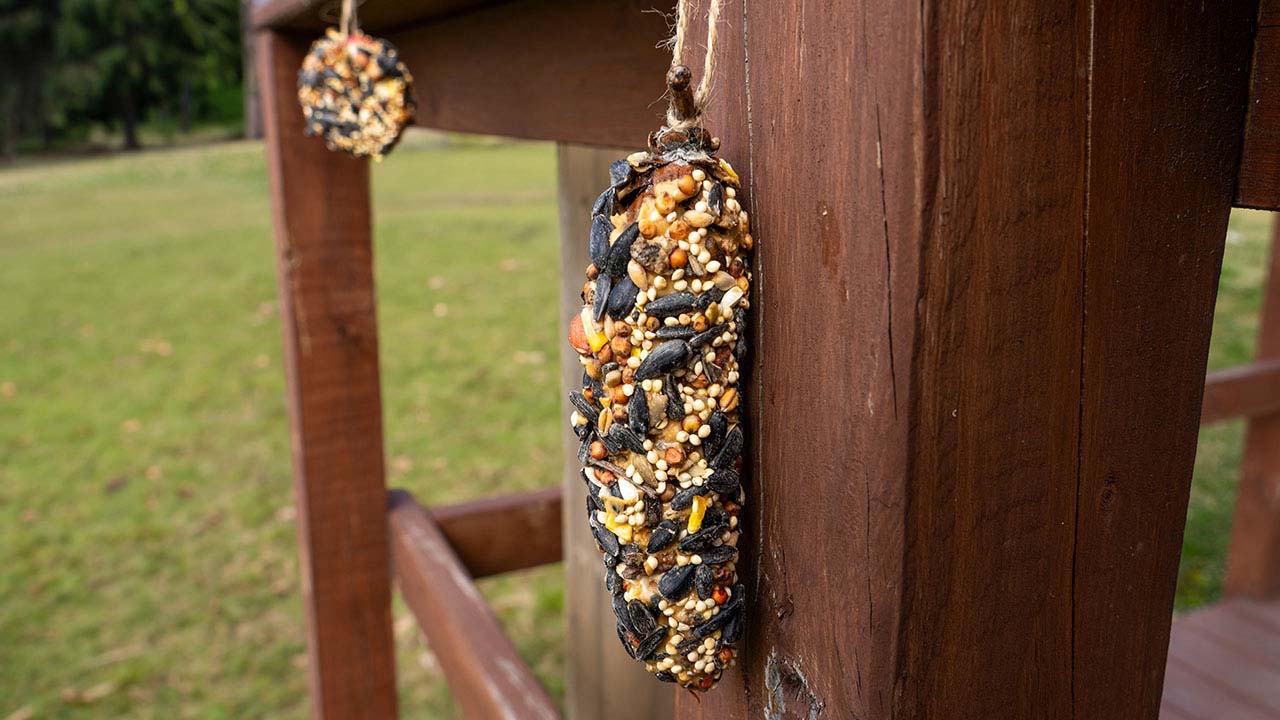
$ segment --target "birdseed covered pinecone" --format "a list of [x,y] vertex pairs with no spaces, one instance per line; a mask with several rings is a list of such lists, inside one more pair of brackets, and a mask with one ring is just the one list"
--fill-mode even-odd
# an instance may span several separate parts
[[689,133],[663,129],[650,138],[650,152],[638,152],[610,166],[611,185],[594,204],[589,242],[591,260],[583,293],[585,307],[570,324],[569,340],[584,368],[581,392],[571,392],[573,429],[580,440],[589,524],[604,561],[606,583],[617,619],[617,633],[627,652],[659,679],[696,690],[709,690],[736,658],[734,644],[742,633],[744,593],[736,572],[739,517],[744,499],[740,476],[742,447],[740,367],[746,348],[746,313],[749,306],[750,274],[745,257],[753,243],[747,215],[738,201],[739,178],[727,162],[713,155],[719,145],[700,129]]

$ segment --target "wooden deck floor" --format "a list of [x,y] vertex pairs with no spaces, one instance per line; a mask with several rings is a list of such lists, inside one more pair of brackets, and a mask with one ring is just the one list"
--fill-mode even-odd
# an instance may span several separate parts
[[1280,600],[1263,602],[1241,599],[1232,599],[1177,619],[1173,625],[1160,720],[1280,720]]

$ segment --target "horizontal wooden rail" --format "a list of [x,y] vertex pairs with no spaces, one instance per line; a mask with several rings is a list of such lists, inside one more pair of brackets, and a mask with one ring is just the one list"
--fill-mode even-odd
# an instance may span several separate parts
[[427,509],[472,578],[479,578],[559,562],[563,556],[562,535],[560,528],[562,505],[562,490],[557,487],[527,493],[507,495]]
[[1280,412],[1280,359],[1257,362],[1211,373],[1206,379],[1201,416],[1201,425],[1243,417],[1255,417]]
[[[411,2],[400,0],[368,0],[359,4],[359,19],[362,29],[379,32],[495,4],[498,0],[415,0]],[[251,22],[255,28],[289,29],[316,32],[328,27],[337,25],[340,2],[336,0],[266,0],[256,4],[251,15]]]
[[[447,681],[466,718],[517,718],[533,720],[555,720],[560,717],[550,698],[511,644],[439,524],[408,492],[393,490],[389,496],[392,564],[400,591],[422,628],[443,669]],[[523,537],[512,533],[505,538],[510,545],[523,545]],[[548,529],[558,536],[558,521]]]

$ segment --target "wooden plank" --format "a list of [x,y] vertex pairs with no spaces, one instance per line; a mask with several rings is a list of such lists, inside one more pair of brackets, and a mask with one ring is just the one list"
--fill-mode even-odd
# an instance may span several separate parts
[[478,578],[559,562],[563,557],[560,529],[562,488],[556,487],[532,492],[499,496],[445,506],[433,507],[427,510],[471,576]]
[[1200,421],[1202,425],[1243,417],[1258,417],[1280,412],[1280,359],[1258,361],[1250,364],[1211,373],[1206,378]]
[[427,512],[405,492],[390,493],[391,547],[397,582],[402,595],[415,615],[441,665],[453,695],[467,718],[518,718],[522,720],[553,720],[559,717],[553,703],[505,634],[438,526]]
[[1088,204],[1085,243],[1080,474],[1074,555],[1072,685],[1077,717],[1153,717],[1158,706],[1197,439],[1210,332],[1231,201],[1236,182],[1247,97],[1248,61],[1258,0],[1233,0],[1209,7],[1191,3],[1097,3],[1091,13]]
[[[371,32],[379,32],[495,4],[502,0],[366,0],[359,3],[358,16],[362,28]],[[340,15],[341,0],[267,0],[256,3],[251,20],[255,27],[300,30],[318,34],[326,28],[337,25]]]
[[[641,146],[662,115],[665,71],[669,56],[655,46],[668,34],[666,22],[650,0],[563,0],[553,3],[542,0],[520,0],[389,34],[414,75],[418,104],[416,125],[441,129],[603,145]],[[656,6],[671,8],[669,0]]]
[[1280,603],[1274,601],[1257,601],[1246,598],[1233,598],[1228,605],[1231,612],[1253,624],[1259,632],[1268,633],[1274,636],[1280,636]]
[[[1226,590],[1227,594],[1275,598],[1280,596],[1280,411],[1253,417],[1247,428],[1227,567]],[[1256,356],[1258,363],[1280,363],[1280,223],[1273,230],[1269,278],[1262,311]]]
[[1245,207],[1275,210],[1280,209],[1280,3],[1275,0],[1261,0],[1258,15],[1259,29],[1255,38],[1246,128],[1237,189],[1236,204]]
[[1255,658],[1239,653],[1237,649],[1215,641],[1205,634],[1192,632],[1177,632],[1172,634],[1169,650],[1169,663],[1183,668],[1218,686],[1240,703],[1273,718],[1280,717],[1280,666],[1268,666],[1258,662]]
[[1220,681],[1171,658],[1166,673],[1166,679],[1161,711],[1159,716],[1161,720],[1252,720],[1275,720],[1274,716],[1240,700],[1230,688],[1222,686]]
[[724,139],[724,155],[749,176],[747,199],[758,241],[749,516],[746,529],[749,621],[741,665],[700,701],[677,695],[678,717],[921,717],[1156,718],[1172,598],[1200,404],[1214,289],[1238,163],[1254,6],[1244,3],[1121,3],[897,3],[888,1],[756,3],[726,0],[715,95],[707,125]]
[[1200,633],[1239,655],[1250,658],[1256,663],[1274,668],[1280,669],[1280,625],[1271,631],[1253,616],[1244,616],[1252,609],[1241,606],[1248,601],[1242,598],[1229,598],[1214,606],[1196,611],[1187,616],[1176,618],[1171,632],[1175,636],[1182,633]]
[[[566,716],[580,720],[663,720],[672,716],[673,698],[671,686],[658,683],[624,652],[617,640],[614,616],[603,582],[602,557],[592,541],[585,514],[585,490],[577,457],[578,441],[564,425],[564,493],[567,509],[563,516],[568,634]],[[567,321],[580,309],[584,270],[590,261],[586,250],[590,208],[597,195],[608,185],[608,164],[631,151],[591,148],[562,144],[557,147],[561,245],[561,337],[567,336]],[[567,399],[567,389],[581,387],[582,370],[575,354],[565,342],[561,347],[562,417],[567,418],[573,410]]]
[[328,152],[319,140],[305,137],[295,97],[296,74],[307,45],[268,30],[257,33],[258,61],[273,209],[299,537],[302,580],[310,654],[314,718],[394,718],[397,712],[391,613],[381,415],[367,162]]

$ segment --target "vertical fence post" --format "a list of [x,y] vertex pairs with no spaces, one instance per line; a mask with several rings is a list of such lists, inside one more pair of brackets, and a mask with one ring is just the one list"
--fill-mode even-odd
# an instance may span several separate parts
[[310,658],[313,716],[324,720],[391,719],[397,712],[390,606],[390,584],[376,323],[373,285],[368,163],[327,151],[319,139],[305,137],[296,97],[296,77],[308,42],[273,31],[258,32],[258,65],[273,209],[302,576]]
[[[672,716],[672,687],[657,682],[623,651],[614,631],[615,619],[604,587],[601,557],[591,538],[584,509],[585,491],[577,457],[578,441],[566,426],[563,529],[568,629],[566,716],[576,720],[607,718],[614,720],[663,720]],[[582,307],[583,272],[589,261],[586,242],[592,203],[608,183],[608,165],[630,151],[601,149],[563,143],[557,145],[561,251],[561,364],[563,389],[580,388],[582,371],[576,355],[564,340],[568,319]],[[567,418],[573,407],[562,398],[562,416]]]
[[[1280,596],[1280,412],[1252,418],[1248,422],[1241,466],[1241,474],[1233,523],[1226,586],[1227,594],[1266,597]],[[1274,223],[1268,280],[1262,308],[1256,355],[1258,360],[1280,360],[1280,223]]]
[[700,701],[677,695],[679,718],[946,717],[1118,718],[1152,720],[1157,716],[1221,252],[1239,161],[1256,1],[1099,3],[854,0],[848,3],[724,0],[715,91],[707,122],[744,178],[757,241],[748,520],[742,542],[750,608],[741,665]]

